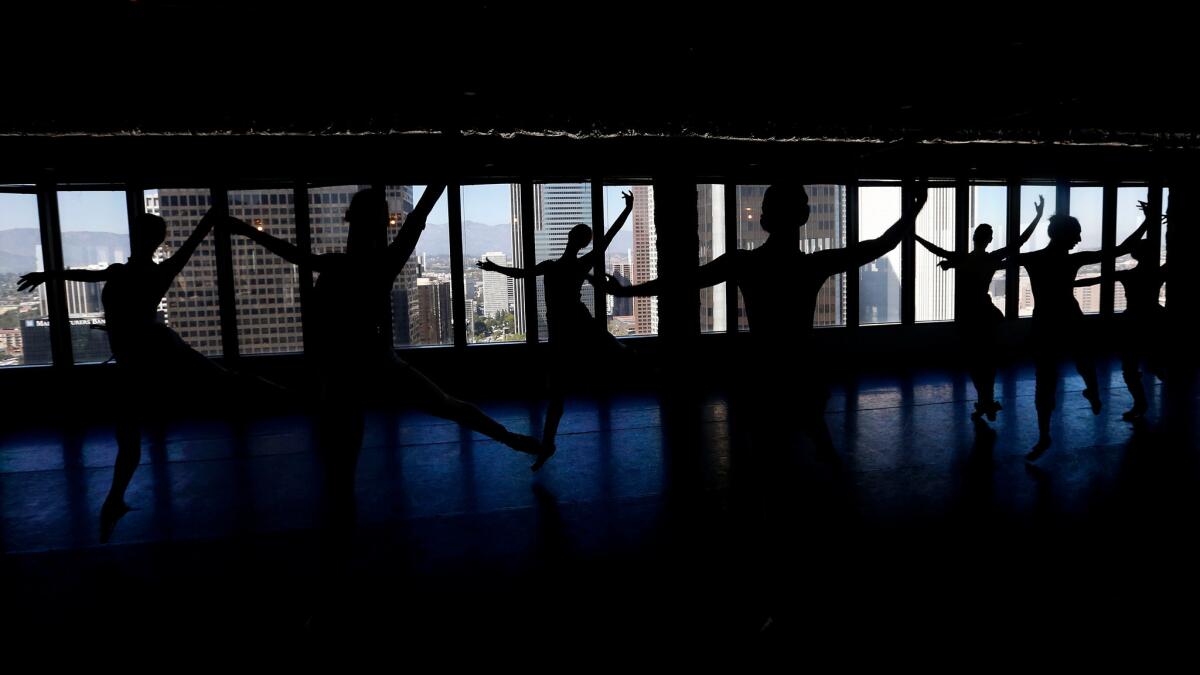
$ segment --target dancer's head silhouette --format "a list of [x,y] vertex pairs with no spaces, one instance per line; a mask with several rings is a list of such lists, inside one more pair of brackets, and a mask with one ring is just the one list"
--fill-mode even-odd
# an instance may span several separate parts
[[584,248],[591,244],[592,240],[592,230],[590,226],[582,223],[576,225],[569,231],[567,243],[564,253],[564,257],[569,257],[574,258]]
[[1076,217],[1060,214],[1049,217],[1048,233],[1050,240],[1049,248],[1070,251],[1081,241],[1081,227]]
[[386,230],[390,222],[389,207],[385,195],[375,188],[369,188],[358,192],[354,195],[344,217],[349,224],[346,249],[347,253],[353,255],[376,252],[386,246]]
[[166,236],[166,223],[160,216],[144,213],[137,216],[130,225],[131,257],[137,259],[149,259],[165,240]]
[[990,224],[982,223],[975,230],[973,234],[973,243],[976,251],[986,251],[993,240],[993,230]]
[[803,184],[777,183],[768,187],[764,194],[761,206],[760,227],[769,234],[790,231],[796,232],[807,222],[810,213],[808,196]]

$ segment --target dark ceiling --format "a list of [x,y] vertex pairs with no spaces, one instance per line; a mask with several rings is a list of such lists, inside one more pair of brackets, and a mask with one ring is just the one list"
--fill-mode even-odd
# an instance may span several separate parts
[[836,9],[771,9],[765,3],[683,4],[668,10],[599,2],[541,6],[533,3],[446,3],[434,7],[356,3],[100,2],[77,6],[53,2],[17,11],[7,22],[5,98],[0,133],[27,135],[139,133],[376,134],[413,130],[730,137],[971,141],[1018,140],[1194,146],[1200,119],[1192,94],[1195,78],[1188,17],[1134,8],[1049,14],[1041,5],[880,9],[857,3],[836,3]]

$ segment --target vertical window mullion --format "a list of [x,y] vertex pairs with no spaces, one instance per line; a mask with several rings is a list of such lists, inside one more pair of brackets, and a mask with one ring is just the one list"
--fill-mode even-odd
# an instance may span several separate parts
[[[221,331],[223,358],[228,361],[235,361],[239,359],[240,349],[238,334],[236,298],[231,235],[227,228],[216,228],[213,233],[218,289],[218,305]],[[212,200],[212,209],[217,211],[218,217],[223,218],[228,216],[228,190],[223,186],[215,186],[210,189]]]
[[[447,201],[451,275],[453,343],[456,348],[465,348],[467,341],[464,265],[462,221],[461,184],[452,184],[447,186]],[[474,320],[473,315],[470,320]]]
[[[536,211],[533,195],[533,182],[525,178],[521,183],[521,203],[520,207],[521,219],[521,255],[523,259],[518,266],[531,271],[536,265],[534,239],[534,222]],[[529,274],[526,279],[516,281],[523,286],[526,341],[528,345],[537,345],[539,340],[536,289],[536,278]]]
[[[859,235],[859,188],[857,179],[852,179],[846,183],[846,245],[849,249],[858,243]],[[860,281],[861,267],[847,271],[846,288],[846,308],[845,327],[855,330],[859,325],[860,297]]]
[[1101,263],[1100,310],[1101,316],[1111,316],[1114,311],[1115,282],[1114,278],[1116,258],[1112,254],[1116,246],[1116,228],[1118,188],[1116,182],[1109,182],[1103,186],[1102,209],[1102,250],[1104,254]]
[[[604,203],[604,184],[602,178],[596,176],[591,179],[591,206],[593,226],[593,241],[594,261],[592,273],[594,278],[600,281],[605,279],[607,251],[604,238],[607,226],[605,222]],[[594,286],[594,318],[603,330],[607,330],[607,293],[599,286]]]
[[[724,183],[724,234],[725,254],[730,255],[738,248],[738,220],[737,201],[738,189],[736,183]],[[738,312],[739,289],[735,272],[730,275],[726,285],[726,328],[728,333],[738,333],[740,323]],[[733,265],[729,269],[735,269]]]
[[[1006,215],[1006,245],[1013,245],[1020,239],[1020,205],[1021,185],[1018,179],[1010,179],[1007,184]],[[1018,263],[1018,255],[1009,255],[1006,260],[1005,299],[1005,316],[1009,319],[1015,319],[1019,317],[1020,267]]]
[[[297,246],[306,256],[312,252],[311,225],[308,191],[308,182],[304,180],[296,180],[293,185],[293,209]],[[310,325],[314,319],[312,302],[313,275],[310,266],[305,265],[299,267],[298,274],[300,300],[301,330],[305,352],[311,343],[312,328]]]
[[[901,312],[900,321],[901,325],[913,325],[915,321],[915,282],[916,278],[915,257],[915,226],[906,229],[900,244],[901,248]],[[913,183],[910,178],[906,178],[902,181],[901,192],[901,218],[911,217],[915,220],[918,214],[912,213],[909,197],[913,188]]]
[[[51,180],[37,185],[40,232],[41,236],[43,269],[48,272],[58,272],[65,268],[63,260],[61,230],[56,186]],[[66,281],[59,278],[45,283],[51,346],[52,362],[56,367],[70,367],[74,363],[72,350],[69,317],[66,299]]]

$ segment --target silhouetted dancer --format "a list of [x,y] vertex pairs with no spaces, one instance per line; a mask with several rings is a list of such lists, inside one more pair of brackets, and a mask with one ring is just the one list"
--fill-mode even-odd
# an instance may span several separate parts
[[[1146,238],[1135,240],[1131,253],[1137,264],[1132,268],[1116,271],[1112,277],[1122,284],[1125,290],[1126,306],[1117,323],[1123,377],[1133,399],[1133,407],[1122,415],[1123,419],[1131,422],[1141,419],[1146,413],[1148,406],[1140,368],[1141,362],[1146,359],[1148,369],[1162,381],[1165,377],[1159,361],[1153,357],[1154,342],[1165,328],[1165,309],[1159,304],[1160,288],[1166,280],[1167,266],[1158,264],[1156,259],[1156,241]],[[1076,287],[1099,284],[1104,277],[1099,276],[1075,281]],[[1139,208],[1144,212],[1147,206],[1145,202],[1139,202]]]
[[306,345],[306,356],[315,367],[325,413],[338,419],[336,433],[345,433],[345,449],[336,453],[329,468],[331,485],[336,485],[335,499],[350,500],[342,505],[352,509],[354,472],[361,443],[363,406],[367,404],[389,405],[404,402],[489,436],[518,451],[538,455],[542,446],[533,438],[511,432],[475,406],[448,394],[422,373],[398,357],[389,337],[392,284],[410,257],[424,228],[430,211],[445,190],[445,185],[430,185],[389,245],[385,243],[390,211],[385,197],[379,190],[367,189],[355,194],[346,213],[349,229],[345,253],[312,254],[234,218],[226,221],[232,232],[248,237],[288,261],[319,274],[312,293],[313,314],[309,323],[311,340]]
[[[729,280],[736,283],[743,297],[752,345],[748,367],[759,384],[757,394],[768,402],[798,393],[801,399],[794,418],[809,431],[819,450],[832,456],[835,450],[823,415],[829,392],[823,376],[815,373],[809,348],[816,298],[825,281],[833,275],[852,272],[889,252],[899,244],[904,234],[912,229],[914,220],[926,201],[927,190],[923,185],[903,198],[910,201],[899,219],[879,237],[837,249],[829,249],[809,254],[800,250],[800,228],[806,224],[810,214],[807,193],[801,184],[775,184],[764,193],[759,224],[769,234],[765,243],[754,250],[733,250],[700,267],[696,276],[698,288],[709,287]],[[606,290],[617,296],[656,296],[671,281],[661,278],[629,287],[608,284]]]
[[1002,406],[994,399],[994,384],[996,372],[996,334],[998,326],[1003,320],[1003,314],[992,301],[989,291],[995,272],[1004,267],[1005,260],[1011,255],[1019,253],[1021,247],[1032,235],[1043,214],[1044,198],[1040,196],[1035,205],[1036,215],[1017,241],[995,251],[986,250],[993,239],[992,227],[985,223],[978,226],[973,235],[973,248],[969,253],[959,254],[940,248],[918,235],[914,238],[933,254],[944,259],[939,265],[944,270],[958,269],[955,322],[959,331],[960,348],[968,355],[969,373],[977,393],[977,400],[972,418],[977,421],[985,415],[993,422]]
[[[1083,333],[1083,314],[1073,293],[1077,271],[1084,265],[1101,263],[1105,256],[1103,251],[1070,252],[1081,240],[1081,229],[1077,218],[1064,214],[1049,217],[1049,244],[1041,250],[1019,254],[1016,261],[1027,269],[1034,300],[1032,335],[1036,375],[1035,404],[1038,418],[1039,438],[1033,449],[1025,456],[1028,461],[1036,461],[1051,446],[1050,423],[1055,404],[1059,363],[1066,358],[1072,359],[1085,384],[1083,395],[1089,402],[1094,414],[1099,414],[1101,408],[1095,364]],[[1148,220],[1110,254],[1115,257],[1129,253],[1149,226]]]
[[48,280],[58,279],[105,284],[101,294],[109,343],[118,367],[121,394],[116,426],[118,449],[111,488],[101,508],[101,540],[107,541],[117,522],[130,508],[124,501],[125,493],[140,462],[142,425],[157,413],[163,396],[174,397],[179,389],[196,387],[199,380],[206,378],[278,389],[264,380],[232,373],[193,349],[174,331],[163,323],[157,311],[160,302],[197,247],[214,225],[215,213],[208,211],[181,247],[169,258],[159,263],[153,262],[153,255],[166,238],[166,222],[157,215],[141,214],[130,225],[131,254],[126,263],[115,263],[102,270],[73,269],[25,274],[17,288],[32,290]]
[[602,248],[593,250],[581,256],[579,252],[592,242],[592,230],[587,224],[578,224],[570,230],[564,250],[559,258],[540,262],[531,268],[522,268],[501,266],[486,259],[477,263],[478,268],[534,283],[538,275],[543,276],[549,344],[552,357],[549,379],[550,397],[542,436],[543,452],[531,467],[535,472],[554,454],[556,433],[562,417],[567,383],[572,378],[578,377],[576,371],[581,363],[586,363],[598,353],[619,354],[626,350],[624,346],[595,320],[581,300],[581,288],[584,281],[590,279],[599,251],[605,250],[623,226],[632,211],[634,200],[632,193],[624,192],[625,208],[606,232]]

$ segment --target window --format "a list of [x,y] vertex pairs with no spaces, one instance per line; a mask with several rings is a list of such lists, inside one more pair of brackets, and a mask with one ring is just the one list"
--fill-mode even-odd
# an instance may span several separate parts
[[[606,251],[604,264],[605,272],[613,276],[618,284],[631,285],[648,282],[658,277],[657,256],[657,235],[654,222],[654,188],[650,185],[608,185],[603,188],[605,233],[625,207],[622,192],[631,192],[634,196],[634,208],[625,224]],[[609,332],[616,336],[653,335],[658,333],[657,297],[615,297],[609,296],[607,300],[608,318],[607,324]]]
[[[900,322],[901,276],[901,246],[896,246],[889,253],[859,268],[860,297],[859,320],[862,325]],[[860,241],[876,238],[897,221],[901,214],[901,187],[897,184],[859,187],[859,233]]]
[[[915,248],[915,320],[919,322],[949,321],[954,319],[954,310],[956,275],[937,266],[941,259],[918,243]],[[929,188],[927,202],[916,218],[915,227],[916,234],[933,244],[950,252],[955,252],[955,228],[956,190],[952,187]]]
[[[1036,204],[1039,197],[1044,197],[1045,203],[1043,218],[1031,237],[1021,248],[1021,252],[1029,252],[1043,249],[1049,243],[1048,230],[1048,223],[1050,216],[1056,213],[1056,187],[1052,184],[1023,184],[1020,189],[1020,214],[1018,227],[1022,232],[1036,215]],[[1018,296],[1018,315],[1022,317],[1032,316],[1034,301],[1026,270],[1022,267],[1019,271]]]
[[[988,248],[989,252],[1001,250],[1007,246],[1007,187],[995,185],[973,185],[970,189],[970,196],[968,241],[966,245],[969,251],[974,245],[974,237],[980,226],[986,224],[990,226],[992,233],[992,241]],[[1002,264],[993,276],[988,291],[994,305],[1003,313],[1005,309],[1006,287],[1006,269]]]
[[[697,213],[699,248],[699,265],[704,265],[726,253],[726,196],[725,186],[721,184],[699,184],[697,188]],[[727,296],[728,282],[723,282],[712,287],[700,289],[700,313],[699,322],[701,332],[723,332],[727,330]]]
[[29,365],[44,365],[52,362],[48,313],[44,301],[44,290],[33,293],[17,290],[20,276],[26,273],[45,269],[42,253],[37,195],[30,193],[0,192],[0,366]]
[[[533,228],[535,261],[540,262],[559,258],[566,248],[568,235],[571,229],[580,224],[592,228],[591,184],[584,183],[537,183],[533,184],[534,216]],[[548,340],[544,283],[543,277],[538,277],[535,289],[539,340],[544,341]],[[519,288],[514,302],[517,306],[516,329],[518,333],[525,333],[524,290]],[[590,313],[594,313],[594,288],[586,281],[580,289],[580,299]],[[578,255],[590,252],[593,246],[589,243]]]
[[[239,350],[242,355],[299,352],[304,348],[302,326],[300,322],[299,268],[247,238],[235,236],[231,239]],[[228,192],[228,209],[230,215],[278,238],[296,244],[296,229],[293,205],[271,211],[270,197],[289,199],[292,190],[284,188],[266,188],[254,190],[232,190]]]
[[[206,356],[222,356],[214,238],[211,233],[199,245],[185,266],[176,277],[159,308],[163,321],[178,333],[187,344]],[[211,197],[208,189],[178,188],[166,188],[146,191],[143,196],[145,212],[161,216],[167,224],[166,240],[154,258],[159,261],[171,256],[187,239],[211,206]]]
[[[1103,187],[1072,187],[1070,191],[1070,213],[1079,221],[1081,228],[1081,241],[1072,251],[1076,252],[1102,249],[1103,195]],[[1087,314],[1098,314],[1100,310],[1101,285],[1095,285],[1075,287],[1074,292],[1078,303],[1082,311]],[[1076,280],[1100,276],[1101,264],[1082,266],[1077,272]]]
[[[1140,226],[1144,219],[1144,215],[1138,207],[1138,201],[1148,201],[1149,191],[1147,187],[1118,187],[1117,192],[1116,231],[1116,244],[1120,244]],[[1114,290],[1114,312],[1121,312],[1125,310],[1126,306],[1125,290],[1123,284],[1116,282]],[[1137,264],[1130,255],[1126,254],[1116,259],[1115,264],[1115,270],[1119,271],[1132,268]],[[1147,261],[1150,265],[1155,261]]]
[[524,341],[525,335],[516,331],[516,279],[497,272],[486,272],[478,268],[476,263],[486,258],[500,265],[510,267],[516,266],[514,224],[519,218],[520,188],[519,184],[463,185],[461,189],[464,271],[462,291],[466,299],[467,343],[480,343]]
[[[58,192],[59,215],[64,266],[69,269],[105,270],[111,263],[126,263],[130,250],[126,193],[122,191],[80,191],[64,190]],[[73,356],[76,363],[104,362],[112,356],[106,331],[94,329],[105,325],[101,295],[104,284],[66,280],[65,285]],[[40,297],[45,298],[44,286]]]
[[[392,299],[393,343],[395,347],[427,345],[451,345],[454,341],[452,310],[453,291],[447,198],[443,193],[426,220],[426,226],[410,258],[393,284]],[[389,228],[389,237],[394,237],[407,216],[425,191],[425,185],[395,185],[385,187],[393,223]]]

